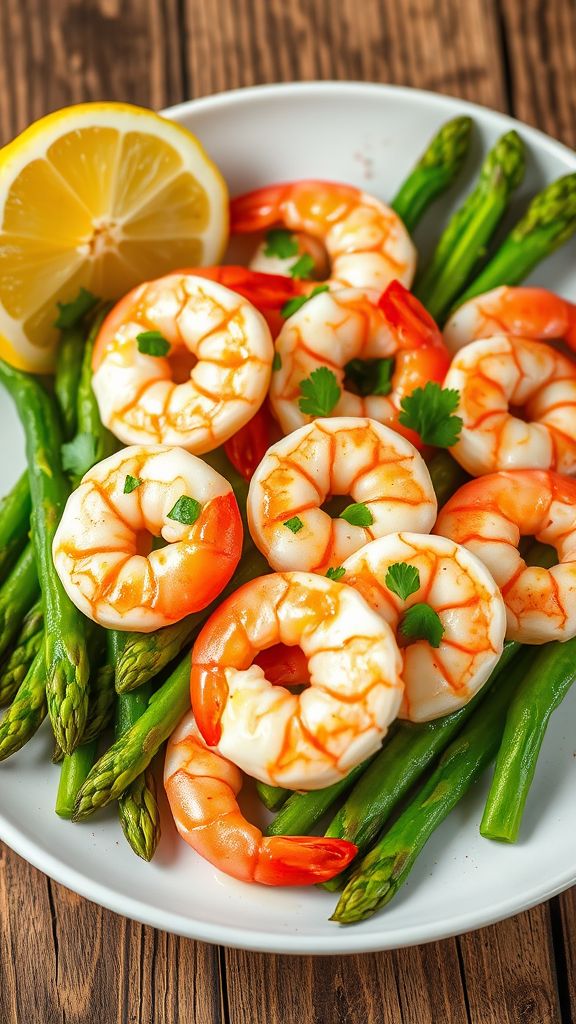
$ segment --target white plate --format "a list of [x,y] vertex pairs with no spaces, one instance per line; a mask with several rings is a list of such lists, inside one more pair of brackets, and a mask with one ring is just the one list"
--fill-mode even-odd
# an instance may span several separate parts
[[[510,848],[480,839],[478,830],[486,784],[479,786],[438,830],[419,859],[407,883],[389,908],[362,924],[344,929],[327,921],[335,897],[319,890],[276,890],[244,885],[219,874],[186,847],[166,821],[162,842],[152,866],[139,861],[126,846],[112,809],[80,826],[59,820],[52,811],[59,769],[50,766],[50,738],[45,729],[20,753],[0,767],[0,837],[27,860],[69,888],[119,913],[160,928],[207,941],[273,952],[304,953],[348,953],[378,950],[429,941],[488,924],[552,896],[576,881],[576,820],[573,809],[576,786],[576,695],[574,691],[550,725],[527,807],[520,844]],[[447,119],[463,112],[474,116],[477,140],[460,188],[467,188],[481,155],[499,134],[515,126],[527,143],[529,169],[517,203],[555,177],[576,169],[576,155],[553,140],[500,114],[453,99],[406,89],[362,84],[316,83],[250,89],[183,104],[168,113],[197,133],[226,176],[232,194],[276,180],[313,176],[350,182],[389,199],[437,127]],[[23,466],[23,440],[10,402],[2,396],[0,408],[0,453],[4,492]],[[573,240],[534,275],[534,280],[576,300],[576,245]],[[420,246],[432,241],[449,207],[442,203],[429,212],[417,239]]]

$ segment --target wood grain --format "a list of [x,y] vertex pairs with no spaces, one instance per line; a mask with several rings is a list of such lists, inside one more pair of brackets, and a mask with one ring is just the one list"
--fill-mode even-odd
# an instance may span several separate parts
[[[263,82],[321,78],[361,79],[394,82],[450,93],[511,112],[572,144],[576,143],[576,5],[569,0],[355,0],[188,0],[0,0],[0,141],[5,142],[35,118],[63,104],[101,98],[124,100],[160,107],[187,97]],[[117,917],[56,885],[4,847],[0,860],[0,1017],[1,1024],[110,1024],[371,1024],[545,1024],[576,1019],[576,896],[573,890],[549,905],[465,937],[412,949],[361,957],[298,958],[225,951],[163,934]]]

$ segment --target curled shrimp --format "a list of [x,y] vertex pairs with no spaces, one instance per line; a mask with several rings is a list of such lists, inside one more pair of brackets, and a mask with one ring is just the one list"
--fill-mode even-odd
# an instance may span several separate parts
[[[344,559],[373,539],[403,527],[423,533],[431,531],[436,517],[437,503],[429,473],[423,459],[408,440],[374,420],[343,417],[316,420],[286,436],[270,448],[252,477],[247,502],[248,523],[252,537],[273,568],[279,570],[306,570],[325,574],[329,567],[338,567]],[[321,506],[332,495],[350,495],[352,501],[365,506],[368,525],[355,525],[342,518],[332,518]]]
[[[460,391],[459,411],[463,425],[458,441],[450,450],[456,460],[471,474],[476,476],[500,470],[520,468],[552,468],[564,473],[573,473],[576,467],[576,363],[544,343],[502,335],[472,342],[455,355],[445,379],[444,387]],[[525,419],[514,414],[521,410]]]
[[454,352],[476,339],[503,333],[534,340],[563,340],[576,351],[576,305],[547,290],[539,288],[501,286],[467,301],[452,314],[444,328],[444,338],[449,352]]
[[270,331],[263,317],[248,300],[217,282],[188,271],[179,271],[136,287],[115,306],[102,325],[96,341],[93,360],[93,385],[102,421],[123,443],[173,443],[200,455],[220,445],[253,417],[267,395],[273,352]]
[[[556,640],[566,641],[576,635],[576,482],[553,471],[518,470],[491,474],[467,483],[456,492],[440,512],[435,531],[465,546],[486,565],[500,588],[507,610],[507,636],[516,641],[535,644]],[[527,565],[517,549],[521,536],[530,536],[555,548],[559,563],[550,569]]]
[[[198,637],[192,651],[191,694],[195,718],[204,740],[236,765],[261,781],[294,789],[319,789],[341,779],[356,765],[378,749],[390,723],[396,716],[402,696],[399,651],[391,629],[354,589],[312,573],[292,572],[265,576],[244,585],[211,615]],[[278,644],[299,645],[308,661],[309,685],[299,696],[283,686],[272,684],[255,660],[259,652]]]
[[[462,546],[444,537],[403,532],[376,539],[344,562],[345,582],[359,591],[368,602],[389,624],[396,634],[402,647],[404,694],[399,716],[414,722],[428,721],[450,713],[465,705],[484,684],[502,653],[506,624],[504,603],[495,582],[483,563]],[[399,629],[404,612],[418,603],[427,603],[438,615],[444,631],[438,647],[433,647],[425,638],[406,644]],[[386,578],[392,565],[407,564],[419,570],[418,588],[405,600],[387,587]]]
[[[229,482],[204,462],[183,449],[160,446],[130,446],[92,467],[68,500],[54,538],[53,553],[54,566],[70,599],[84,614],[106,628],[144,632],[154,631],[210,604],[227,584],[240,558],[243,532],[238,506]],[[153,537],[162,537],[167,545],[152,551]]]
[[399,423],[400,406],[403,398],[430,380],[442,382],[450,361],[437,326],[418,301],[398,282],[393,282],[381,296],[350,289],[321,293],[311,298],[287,320],[275,343],[276,355],[270,390],[270,400],[274,413],[286,433],[310,421],[311,417],[300,408],[300,383],[320,367],[325,367],[333,373],[341,392],[332,414],[338,416],[366,416],[385,424],[406,435],[419,447],[423,446],[417,435]]
[[380,292],[393,280],[397,279],[409,287],[413,279],[416,265],[416,251],[408,232],[399,216],[389,207],[375,198],[352,186],[320,181],[304,180],[261,188],[232,200],[230,209],[232,233],[248,233],[259,232],[275,225],[282,225],[291,230],[304,233],[322,242],[331,265],[329,283],[339,287],[348,287],[374,289]]
[[265,318],[273,337],[277,336],[284,322],[281,311],[285,304],[302,293],[301,284],[289,276],[278,273],[267,272],[264,266],[261,271],[237,265],[219,265],[211,267],[198,267],[191,271],[194,275],[213,280],[246,298]]
[[345,869],[356,853],[356,846],[345,840],[315,837],[289,836],[266,837],[242,815],[236,799],[242,785],[242,773],[235,765],[205,744],[195,724],[192,713],[187,713],[168,742],[164,771],[165,788],[173,817],[180,835],[194,850],[224,873],[243,881],[275,886],[309,885],[326,881]]

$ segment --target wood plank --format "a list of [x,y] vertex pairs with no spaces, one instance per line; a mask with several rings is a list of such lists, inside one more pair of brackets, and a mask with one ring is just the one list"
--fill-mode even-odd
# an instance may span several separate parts
[[493,926],[462,936],[459,940],[472,1024],[548,1024],[558,1024],[561,1020],[557,990],[548,905],[542,905],[527,912]]
[[576,4],[570,0],[502,0],[503,24],[505,31],[510,73],[510,95],[515,116],[562,140],[569,146],[576,147],[576,91],[573,86],[576,79]]
[[425,0],[364,0],[360,8],[356,0],[302,0],[287,5],[284,0],[221,0],[208,4],[203,0],[184,0],[186,32],[184,43],[188,74],[195,96],[264,82],[335,78],[395,82],[450,93],[503,109],[506,102],[504,83],[500,68],[500,48],[495,0],[438,0],[438,4]]
[[5,1024],[40,1021],[44,1024],[106,1024],[113,1021],[137,1024],[220,1024],[222,1019],[218,948],[165,934],[114,915],[48,879],[3,846],[0,858],[0,961],[0,1020]]
[[183,85],[177,0],[94,0],[89,4],[63,0],[2,0],[0,7],[0,143],[6,142],[36,118],[63,105],[99,99],[116,99],[159,108],[183,99]]

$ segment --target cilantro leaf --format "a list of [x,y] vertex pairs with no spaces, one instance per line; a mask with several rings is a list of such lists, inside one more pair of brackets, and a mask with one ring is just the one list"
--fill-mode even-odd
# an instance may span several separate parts
[[389,568],[385,577],[385,583],[388,589],[403,601],[418,590],[420,586],[420,575],[417,567],[404,563],[394,563]]
[[302,380],[299,386],[302,397],[298,401],[299,408],[303,413],[313,416],[329,416],[339,401],[341,390],[334,373],[325,366],[321,366],[314,370],[307,379]]
[[271,229],[266,235],[266,244],[264,250],[264,254],[269,257],[287,258],[298,253],[298,242],[292,232],[286,229]]
[[346,507],[340,514],[339,518],[343,519],[352,525],[366,528],[372,525],[374,521],[373,515],[368,507],[363,503],[353,503]]
[[186,495],[182,495],[176,502],[173,507],[167,515],[168,518],[186,525],[191,525],[199,518],[202,507],[199,501]]
[[290,317],[306,304],[311,299],[320,293],[329,291],[329,285],[318,285],[307,295],[297,296],[287,301],[283,306],[281,310],[281,315],[285,318]]
[[326,573],[326,577],[331,580],[336,581],[340,580],[345,574],[346,570],[341,566],[337,567],[329,567]]
[[282,524],[286,527],[294,534],[298,533],[302,529],[304,525],[302,521],[298,516],[294,516]]
[[272,371],[276,372],[280,370],[282,365],[280,354],[276,351],[273,358],[272,367]]
[[385,396],[392,390],[392,375],[394,371],[394,358],[382,358],[365,360],[361,359],[353,359],[345,365],[346,384],[348,388],[362,397],[366,397],[370,395]]
[[78,294],[76,298],[67,303],[57,302],[58,311],[58,316],[54,324],[55,328],[66,329],[74,327],[78,325],[85,315],[89,312],[99,303],[100,299],[92,294],[87,289],[80,287]]
[[62,445],[61,450],[62,466],[65,471],[76,477],[81,477],[97,462],[96,444],[94,436],[89,433],[80,433],[69,442]]
[[308,253],[303,253],[289,269],[290,276],[294,279],[309,279],[315,267],[314,258]]
[[458,389],[442,389],[438,383],[429,381],[424,388],[420,387],[402,399],[399,420],[401,424],[416,431],[425,444],[441,447],[450,447],[457,442],[463,423],[461,417],[452,415],[458,406],[460,395]]
[[439,615],[426,603],[416,603],[404,613],[399,628],[401,633],[406,639],[413,640],[424,639],[434,648],[439,647],[444,631]]
[[140,486],[142,482],[142,480],[133,476],[128,474],[125,479],[123,491],[124,494],[129,494]]
[[157,357],[161,357],[167,355],[170,350],[171,346],[167,339],[158,331],[153,330],[141,332],[137,335],[136,340],[138,349],[141,353]]

